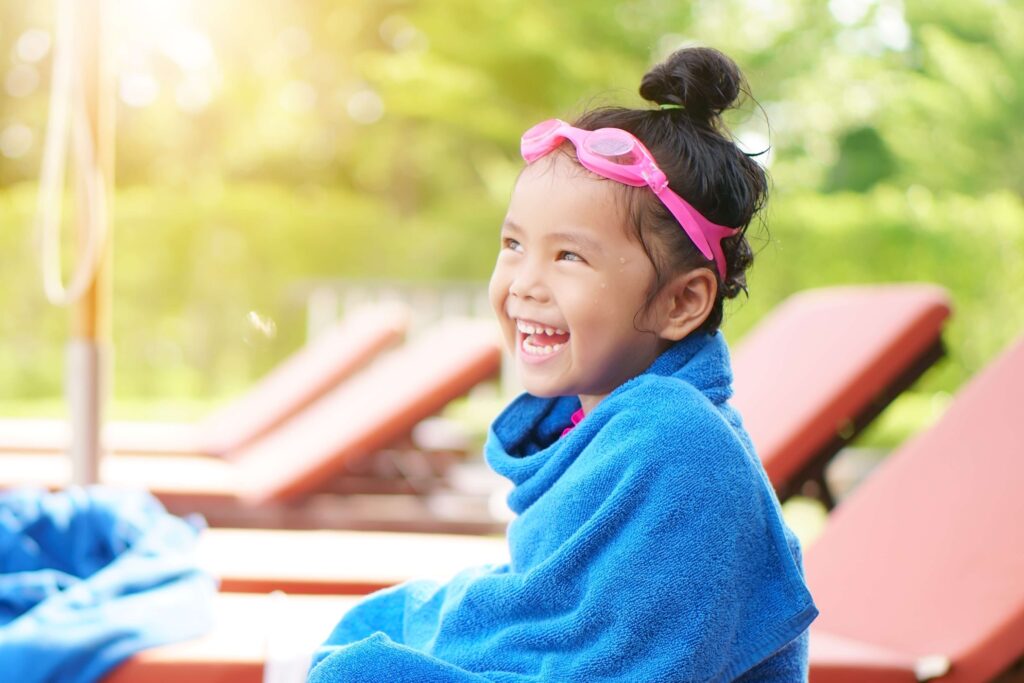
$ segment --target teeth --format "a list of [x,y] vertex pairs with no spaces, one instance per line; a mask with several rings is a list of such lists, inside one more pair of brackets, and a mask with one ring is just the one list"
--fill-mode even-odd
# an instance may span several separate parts
[[550,355],[561,349],[566,343],[562,343],[542,346],[535,345],[526,340],[524,340],[522,345],[525,352],[531,355],[544,356]]
[[516,320],[517,330],[525,334],[542,334],[551,335],[560,334],[558,335],[566,334],[566,331],[560,328],[542,327],[532,325],[532,324]]

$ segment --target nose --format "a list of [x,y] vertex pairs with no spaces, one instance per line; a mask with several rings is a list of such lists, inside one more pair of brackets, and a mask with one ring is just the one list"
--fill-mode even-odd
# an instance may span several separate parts
[[515,269],[509,283],[509,294],[518,298],[531,299],[541,302],[547,301],[549,294],[542,275],[540,267],[529,262],[523,262]]

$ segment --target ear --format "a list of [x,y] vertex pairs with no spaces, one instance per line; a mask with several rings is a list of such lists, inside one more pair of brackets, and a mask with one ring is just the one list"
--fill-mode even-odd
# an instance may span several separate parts
[[717,296],[717,280],[709,268],[696,268],[685,273],[677,275],[664,285],[655,300],[652,312],[657,317],[652,322],[660,337],[667,340],[676,341],[680,340],[702,325],[710,314]]

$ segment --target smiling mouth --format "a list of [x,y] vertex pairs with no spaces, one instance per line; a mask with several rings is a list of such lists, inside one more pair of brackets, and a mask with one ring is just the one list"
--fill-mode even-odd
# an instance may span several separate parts
[[526,355],[540,359],[555,354],[565,346],[570,336],[568,332],[560,328],[543,326],[538,323],[528,321],[516,320],[516,327],[520,338],[519,348]]

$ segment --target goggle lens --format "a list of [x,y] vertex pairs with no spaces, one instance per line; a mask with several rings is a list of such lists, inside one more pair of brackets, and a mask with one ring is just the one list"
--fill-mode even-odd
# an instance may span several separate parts
[[634,165],[641,161],[642,155],[632,139],[624,136],[614,135],[610,131],[595,133],[588,137],[584,145],[587,151],[612,163],[625,166]]

